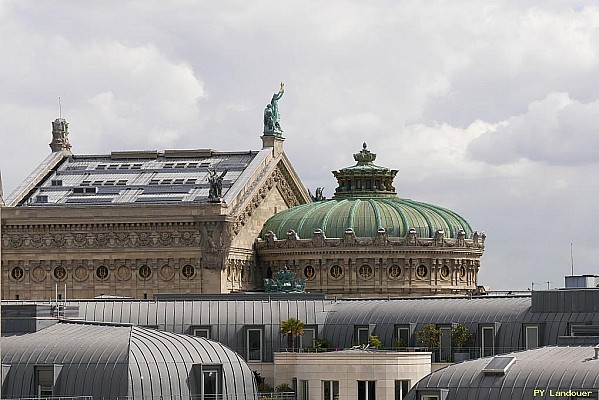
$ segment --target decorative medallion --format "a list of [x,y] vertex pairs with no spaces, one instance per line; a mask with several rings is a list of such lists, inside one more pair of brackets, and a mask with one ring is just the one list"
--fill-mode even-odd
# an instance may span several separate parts
[[46,272],[43,267],[39,266],[37,266],[32,270],[31,275],[33,280],[37,282],[39,282],[43,281],[46,277]]
[[195,274],[195,269],[192,265],[188,264],[184,266],[181,271],[182,276],[187,279],[191,279]]
[[88,276],[88,269],[82,266],[79,266],[75,269],[74,274],[75,280],[82,281],[86,280]]
[[96,277],[101,280],[105,280],[108,278],[109,272],[108,268],[106,266],[102,265],[96,269]]
[[56,280],[60,281],[65,279],[67,274],[66,269],[62,266],[58,266],[54,268],[53,272],[53,276]]
[[146,265],[141,265],[138,272],[139,276],[142,280],[146,280],[150,278],[152,273],[152,271],[150,267]]
[[305,278],[309,280],[313,280],[315,277],[315,271],[314,267],[310,266],[306,266],[304,269],[304,274]]
[[373,270],[371,266],[370,265],[364,264],[359,267],[358,272],[358,276],[363,279],[370,279],[373,275]]
[[428,270],[426,266],[421,264],[417,267],[416,272],[417,277],[422,278],[426,277]]
[[442,278],[447,278],[449,276],[450,272],[449,267],[446,265],[445,265],[441,267],[440,273]]
[[343,271],[342,267],[338,265],[335,265],[330,268],[330,274],[333,279],[340,279],[343,275]]
[[126,280],[130,279],[131,275],[131,268],[125,265],[120,265],[117,270],[117,274],[118,278],[122,280]]
[[171,266],[167,264],[168,265],[163,265],[160,269],[160,273],[161,277],[165,280],[169,280],[173,278],[174,274],[174,270]]
[[402,272],[401,266],[393,264],[395,265],[391,265],[388,269],[388,272],[389,278],[394,279],[396,279],[400,277]]
[[462,265],[459,270],[460,272],[460,278],[463,279],[465,278],[466,274],[466,268]]
[[10,275],[12,279],[16,281],[20,281],[23,279],[24,275],[24,269],[18,266],[12,269]]

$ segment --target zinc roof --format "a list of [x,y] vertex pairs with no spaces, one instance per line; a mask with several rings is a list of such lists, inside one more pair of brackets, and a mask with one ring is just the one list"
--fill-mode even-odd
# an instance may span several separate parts
[[222,184],[222,196],[227,199],[235,195],[235,190],[240,188],[251,174],[269,154],[269,150],[238,152],[219,152],[211,150],[168,150],[163,152],[114,152],[109,155],[65,155],[61,153],[53,153],[51,160],[47,160],[31,174],[27,181],[12,194],[9,205],[30,207],[51,206],[125,204],[200,203],[207,201],[210,185],[208,181],[209,171],[214,169],[218,175],[224,174]]

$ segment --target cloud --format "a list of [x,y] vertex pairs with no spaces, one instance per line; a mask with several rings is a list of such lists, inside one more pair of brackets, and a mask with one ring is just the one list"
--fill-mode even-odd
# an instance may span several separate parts
[[522,158],[543,163],[559,165],[583,165],[599,163],[599,100],[589,103],[582,103],[572,98],[566,93],[552,93],[542,100],[533,102],[528,107],[526,113],[512,117],[501,123],[496,130],[487,132],[471,142],[467,152],[474,159],[493,164],[508,164]]

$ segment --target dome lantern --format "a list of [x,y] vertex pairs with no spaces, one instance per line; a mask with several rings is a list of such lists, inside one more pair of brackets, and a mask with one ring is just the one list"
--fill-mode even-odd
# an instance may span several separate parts
[[395,197],[397,193],[393,185],[393,181],[398,171],[389,169],[385,167],[378,166],[373,163],[376,158],[376,154],[371,152],[367,149],[367,145],[364,141],[363,146],[361,151],[353,155],[356,165],[344,168],[333,172],[338,182],[338,186],[335,191],[334,198],[340,199],[366,197],[370,198],[377,197]]

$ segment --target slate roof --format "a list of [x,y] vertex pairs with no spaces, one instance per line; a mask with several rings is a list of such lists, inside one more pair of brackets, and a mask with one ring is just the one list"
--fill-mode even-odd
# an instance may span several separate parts
[[74,155],[58,152],[53,153],[41,163],[19,188],[15,190],[7,201],[7,206],[24,206],[31,207],[121,204],[190,204],[206,202],[210,186],[207,180],[209,169],[215,169],[219,175],[226,170],[222,184],[222,194],[225,200],[234,198],[248,178],[261,164],[270,153],[270,148],[259,151],[233,152],[220,152],[212,150],[181,150],[113,152],[109,155]]

